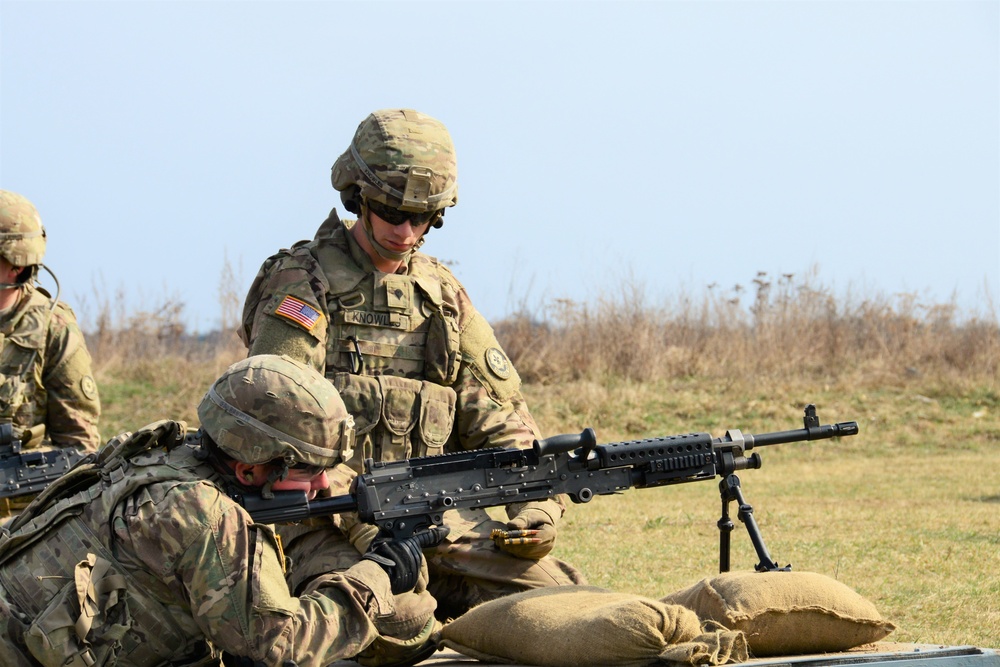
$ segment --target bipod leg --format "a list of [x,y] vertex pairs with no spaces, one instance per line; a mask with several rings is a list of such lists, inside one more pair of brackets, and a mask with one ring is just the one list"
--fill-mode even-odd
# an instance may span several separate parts
[[772,558],[765,544],[758,525],[753,515],[753,508],[746,500],[742,492],[738,476],[730,473],[720,484],[720,492],[723,499],[724,515],[729,515],[726,507],[730,501],[735,500],[739,503],[738,519],[745,525],[757,555],[760,560],[754,569],[759,572],[770,571],[791,571],[791,566],[780,567]]
[[731,535],[735,527],[730,517],[729,510],[729,506],[734,498],[730,493],[725,479],[719,483],[721,499],[721,516],[717,524],[720,532],[719,569],[720,573],[724,573],[730,571]]

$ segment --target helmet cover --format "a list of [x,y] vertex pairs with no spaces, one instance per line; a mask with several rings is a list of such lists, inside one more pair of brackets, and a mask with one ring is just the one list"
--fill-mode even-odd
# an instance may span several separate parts
[[401,210],[413,212],[437,211],[457,204],[457,160],[451,136],[442,122],[412,109],[388,109],[373,112],[359,125],[350,145],[332,167],[331,181],[335,189],[347,195],[356,187],[361,196]]
[[202,427],[223,452],[242,463],[261,464],[280,459],[287,465],[305,464],[327,468],[351,457],[354,441],[354,421],[334,386],[314,369],[286,356],[256,355],[233,364],[215,381],[198,406],[198,414]]
[[46,234],[37,210],[33,204],[24,196],[10,191],[0,190],[0,256],[16,267],[26,267],[41,264],[46,246]]

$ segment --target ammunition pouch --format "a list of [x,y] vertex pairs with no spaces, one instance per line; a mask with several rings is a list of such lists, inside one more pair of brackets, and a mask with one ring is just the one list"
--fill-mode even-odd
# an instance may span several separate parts
[[457,380],[460,366],[460,339],[457,320],[457,316],[446,316],[442,309],[434,309],[428,318],[428,327],[425,351],[425,376],[433,382],[444,385],[452,385]]
[[17,375],[9,375],[0,373],[0,414],[4,419],[11,420],[16,415],[24,402],[24,383],[21,377]]
[[332,382],[341,395],[349,412],[354,416],[358,444],[365,454],[350,461],[355,466],[361,466],[366,458],[388,461],[442,453],[451,434],[454,423],[457,395],[453,389],[430,382],[388,375],[363,376],[342,372],[334,375]]

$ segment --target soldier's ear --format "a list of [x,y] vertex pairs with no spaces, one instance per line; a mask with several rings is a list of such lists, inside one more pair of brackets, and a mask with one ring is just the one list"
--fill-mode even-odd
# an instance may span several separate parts
[[261,469],[263,467],[258,464],[249,464],[241,462],[236,462],[234,468],[236,477],[238,482],[246,486],[261,486],[266,480],[266,476]]

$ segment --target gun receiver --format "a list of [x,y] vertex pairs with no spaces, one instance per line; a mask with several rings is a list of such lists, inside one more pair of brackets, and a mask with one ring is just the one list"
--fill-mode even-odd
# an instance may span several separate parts
[[21,441],[15,434],[13,426],[10,422],[1,422],[0,427],[0,498],[9,498],[39,493],[48,485],[70,469],[84,456],[75,449],[67,448],[40,451],[31,449],[22,452]]
[[359,475],[352,495],[307,501],[303,492],[275,492],[271,501],[250,495],[237,498],[258,522],[273,523],[294,521],[325,514],[356,512],[362,521],[378,526],[383,533],[400,539],[442,522],[444,512],[451,509],[500,506],[566,495],[575,503],[588,503],[594,496],[619,493],[631,488],[647,488],[712,479],[722,476],[723,517],[720,521],[720,571],[729,570],[729,536],[733,524],[728,519],[728,503],[735,499],[740,501],[739,517],[746,525],[761,561],[756,569],[779,569],[765,549],[748,503],[743,499],[735,471],[762,466],[759,453],[746,454],[755,447],[855,435],[859,431],[856,421],[821,426],[813,404],[805,408],[804,429],[754,435],[731,429],[720,439],[704,432],[598,445],[594,429],[588,428],[579,434],[559,435],[534,442],[531,449],[492,448],[388,462],[366,461],[366,473]]

